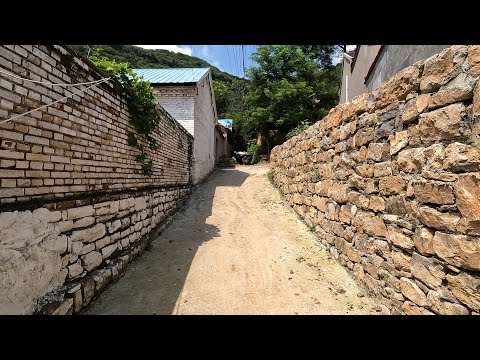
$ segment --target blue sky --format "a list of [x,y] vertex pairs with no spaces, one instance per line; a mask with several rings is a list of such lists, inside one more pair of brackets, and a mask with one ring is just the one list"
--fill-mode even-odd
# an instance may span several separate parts
[[[222,70],[238,77],[243,77],[243,58],[245,61],[245,66],[247,69],[251,66],[255,64],[250,58],[250,55],[256,50],[256,45],[243,45],[244,55],[242,53],[242,45],[136,45],[144,48],[153,49],[166,49],[171,51],[183,53],[188,55],[192,55],[203,59]],[[334,61],[336,64],[338,61]]]
[[222,70],[238,77],[243,77],[243,59],[245,59],[245,66],[247,69],[255,63],[248,57],[255,51],[255,45],[243,45],[244,55],[242,54],[242,45],[136,45],[144,48],[153,49],[165,49],[176,52],[180,52],[188,55],[192,55],[203,59]]

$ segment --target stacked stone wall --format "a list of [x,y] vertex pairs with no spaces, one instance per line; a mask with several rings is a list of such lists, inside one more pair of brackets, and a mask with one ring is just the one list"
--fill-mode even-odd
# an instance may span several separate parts
[[373,92],[356,97],[351,102],[337,106],[324,118],[299,135],[274,148],[271,154],[271,166],[274,180],[290,204],[316,232],[320,241],[340,263],[348,268],[356,279],[362,282],[395,314],[478,314],[480,310],[480,85],[480,46],[453,46],[425,60],[420,61],[399,72]]

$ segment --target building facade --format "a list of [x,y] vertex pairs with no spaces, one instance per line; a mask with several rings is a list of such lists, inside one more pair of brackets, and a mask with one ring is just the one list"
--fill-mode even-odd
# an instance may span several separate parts
[[343,68],[340,95],[340,103],[344,103],[349,101],[355,97],[364,93],[373,91],[382,83],[387,80],[396,73],[419,60],[427,58],[438,53],[451,45],[357,45],[355,50],[347,52],[343,54]]
[[207,68],[170,68],[168,69],[133,69],[138,75],[142,75],[145,80],[150,82],[154,90],[158,103],[172,115],[194,138],[193,153],[194,157],[192,173],[194,183],[199,183],[209,175],[214,168],[215,164],[215,127],[217,123],[217,115],[211,70]]
[[230,129],[225,126],[218,124],[215,128],[215,165],[218,165],[219,162],[223,162],[232,157],[232,153],[233,147],[231,143],[231,133]]

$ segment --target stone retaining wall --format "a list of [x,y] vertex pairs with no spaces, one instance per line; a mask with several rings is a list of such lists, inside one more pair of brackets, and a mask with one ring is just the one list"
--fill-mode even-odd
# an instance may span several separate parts
[[340,263],[348,268],[356,278],[362,282],[395,314],[478,314],[480,310],[480,85],[480,46],[453,46],[430,58],[420,61],[396,74],[372,93],[362,95],[331,110],[327,116],[299,135],[272,149],[271,166],[274,180],[291,205],[316,232],[321,242]]

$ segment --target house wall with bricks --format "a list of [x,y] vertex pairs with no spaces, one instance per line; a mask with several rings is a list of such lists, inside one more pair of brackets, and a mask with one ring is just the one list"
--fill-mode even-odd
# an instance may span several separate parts
[[[192,168],[193,136],[167,112],[161,108],[162,120],[153,135],[159,145],[156,151],[147,150],[148,157],[153,160],[153,174],[146,176],[135,158],[139,151],[127,144],[128,131],[135,131],[129,123],[127,100],[118,85],[108,81],[70,98],[0,125],[0,314],[51,313],[72,313],[87,305],[109,282],[120,276],[126,265],[142,252],[147,243],[165,226],[173,212],[190,191],[193,177]],[[70,84],[97,80],[104,77],[98,69],[67,46],[5,45],[0,47],[0,70],[28,79],[45,82]],[[0,119],[6,119],[52,102],[86,87],[62,87],[29,82],[0,72]]]
[[214,128],[217,122],[216,107],[213,92],[211,72],[209,71],[206,76],[193,85],[175,86],[154,84],[154,90],[159,104],[163,107],[181,124],[194,136],[194,163],[193,167],[194,177],[194,183],[198,183],[207,177],[215,167],[215,141]]

